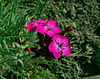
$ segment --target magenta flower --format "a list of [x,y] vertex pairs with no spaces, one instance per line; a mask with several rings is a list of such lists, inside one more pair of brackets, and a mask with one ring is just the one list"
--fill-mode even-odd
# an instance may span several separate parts
[[45,32],[47,35],[51,37],[57,33],[61,33],[62,32],[61,27],[58,27],[58,22],[56,20],[52,20],[50,19],[47,24],[47,25],[44,26]]
[[28,26],[27,29],[28,31],[32,31],[37,29],[37,26],[42,25],[47,22],[44,22],[44,20],[39,20],[39,19],[35,21],[34,20],[28,23],[27,26]]
[[61,35],[54,35],[52,39],[53,41],[50,43],[49,48],[50,52],[52,52],[55,57],[56,58],[60,58],[61,56],[61,54],[63,51],[64,55],[69,55],[71,53],[71,49],[69,45],[70,43],[70,42],[69,38]]
[[36,32],[40,32],[42,34],[46,33],[47,35],[51,37],[57,33],[61,33],[62,29],[61,31],[61,27],[56,27],[58,26],[58,22],[56,20],[52,20],[50,19],[49,21],[45,22],[42,23],[42,25],[38,25],[36,30],[38,31]]

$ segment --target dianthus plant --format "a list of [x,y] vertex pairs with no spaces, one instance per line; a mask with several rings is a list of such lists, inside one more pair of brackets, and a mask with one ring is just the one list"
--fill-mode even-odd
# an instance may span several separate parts
[[[62,51],[64,54],[65,55],[69,55],[71,52],[71,47],[69,46],[70,44],[70,39],[66,36],[62,35],[65,33],[71,30],[71,29],[70,25],[67,29],[64,29],[66,30],[62,32],[62,31],[61,27],[57,26],[60,24],[56,21],[57,20],[51,19],[47,21],[45,20],[47,19],[43,20],[39,20],[39,19],[35,21],[33,20],[27,24],[27,30],[30,31],[34,31],[35,30],[40,33],[44,35],[44,36],[47,35],[49,35],[47,36],[53,39],[49,40],[51,41],[47,43],[49,44],[47,44],[45,40],[43,40],[44,43],[48,45],[45,45],[48,46],[49,51],[52,52],[55,58],[60,58],[62,55]],[[40,38],[42,39],[46,39],[46,40],[49,38],[42,37],[44,38]]]

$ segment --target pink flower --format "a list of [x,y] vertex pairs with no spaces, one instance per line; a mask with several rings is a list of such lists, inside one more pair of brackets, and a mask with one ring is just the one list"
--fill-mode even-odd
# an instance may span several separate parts
[[47,35],[51,37],[57,33],[61,33],[62,32],[61,27],[58,27],[58,22],[55,20],[51,20],[51,18],[48,22],[48,23],[45,27],[44,25],[45,32]]
[[69,45],[70,43],[70,42],[69,38],[61,35],[54,35],[52,39],[53,41],[50,43],[49,48],[50,52],[52,52],[55,57],[56,58],[60,58],[61,56],[61,54],[63,51],[64,55],[69,55],[71,53],[71,49]]
[[32,31],[37,29],[37,26],[44,25],[42,24],[47,23],[43,21],[45,20],[39,20],[39,19],[35,21],[34,20],[28,23],[27,26],[28,26],[27,29],[28,31]]
[[56,27],[58,26],[58,22],[55,20],[51,20],[51,19],[47,22],[43,22],[42,25],[38,25],[36,30],[38,31],[36,32],[40,32],[42,34],[46,33],[47,35],[51,37],[57,33],[61,33],[62,29],[61,31],[61,27]]

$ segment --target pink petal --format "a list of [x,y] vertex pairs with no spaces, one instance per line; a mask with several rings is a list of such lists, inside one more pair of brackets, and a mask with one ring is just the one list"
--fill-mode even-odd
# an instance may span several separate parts
[[52,53],[54,49],[53,46],[54,43],[52,41],[49,46],[50,53],[51,51]]
[[64,46],[68,46],[70,44],[70,40],[67,36],[63,36],[62,38],[63,40],[62,41],[64,42]]
[[45,32],[44,26],[38,25],[36,31],[42,34],[46,33]]
[[57,52],[53,52],[54,57],[56,58],[60,58],[62,55],[61,56],[61,51],[55,51]]
[[[55,57],[56,58],[60,58],[61,56],[61,51],[56,43],[51,42],[49,46],[50,53],[51,51]],[[58,51],[58,49],[59,49],[59,50]]]
[[26,28],[28,29],[26,30],[31,31],[36,30],[36,27],[32,26]]
[[52,27],[58,26],[56,25],[58,24],[56,20],[51,19],[48,21],[48,25]]
[[55,32],[51,30],[50,31],[46,31],[46,34],[51,37],[53,37],[54,34],[55,36]]
[[26,25],[29,26],[34,26],[35,22],[34,20],[32,21],[31,21]]
[[53,41],[59,44],[63,43],[62,42],[62,35],[54,35],[52,39]]
[[30,31],[36,30],[35,21],[34,20],[30,22],[27,24],[27,30]]
[[64,43],[62,47],[68,46],[70,43],[70,41],[68,37],[60,35],[56,34],[58,35],[54,35],[52,39],[54,41],[58,43],[59,44]]
[[53,29],[55,33],[61,33],[62,31],[61,27],[54,27]]
[[68,46],[66,47],[62,50],[65,56],[66,55],[67,55],[71,54],[71,50],[70,46]]

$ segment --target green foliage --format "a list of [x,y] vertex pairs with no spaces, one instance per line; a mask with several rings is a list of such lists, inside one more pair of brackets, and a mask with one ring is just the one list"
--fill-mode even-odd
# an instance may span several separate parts
[[[95,54],[97,54],[95,58],[94,55],[92,59],[93,54],[96,49],[100,48],[100,32],[99,34],[100,25],[99,20],[100,22],[100,1],[98,0],[43,0],[0,0],[0,78],[3,79],[76,79],[91,76],[98,75],[100,74],[99,70],[95,66],[93,62],[95,60],[97,64],[99,64],[99,60],[98,62],[99,57],[98,53]],[[27,23],[32,19],[36,20],[37,19],[46,19],[56,19],[59,23],[60,27],[64,30],[67,26],[71,25],[72,27],[72,31],[66,34],[71,40],[72,54],[68,56],[64,56],[64,55],[59,59],[55,59],[53,56],[49,58],[44,55],[36,56],[36,52],[25,51],[24,49],[28,46],[33,48],[37,47],[40,48],[40,45],[38,44],[39,38],[38,40],[37,32],[34,31],[30,32],[27,31]],[[47,54],[51,52],[48,52],[47,50]],[[93,59],[93,61],[90,60]]]
[[93,56],[94,65],[95,63],[98,68],[99,70],[100,68],[100,49],[97,49],[93,55]]

